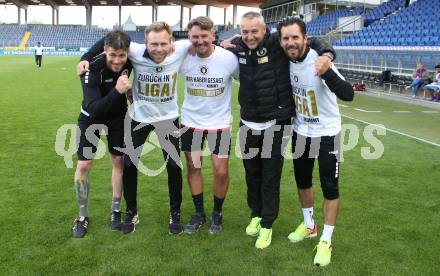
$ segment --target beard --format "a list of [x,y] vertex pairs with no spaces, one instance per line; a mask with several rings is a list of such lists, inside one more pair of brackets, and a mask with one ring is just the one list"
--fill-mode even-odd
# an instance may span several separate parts
[[293,50],[297,52],[294,54],[288,54],[292,57],[291,58],[297,59],[300,58],[304,51],[305,45],[303,44],[299,44],[295,45],[290,45],[285,49],[289,52]]

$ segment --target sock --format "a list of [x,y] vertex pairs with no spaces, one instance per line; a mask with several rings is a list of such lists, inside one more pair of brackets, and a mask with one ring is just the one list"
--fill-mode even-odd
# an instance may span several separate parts
[[328,244],[331,245],[331,240],[333,232],[335,226],[328,225],[324,224],[324,227],[321,238],[319,239],[322,240],[327,241]]
[[112,202],[112,212],[114,211],[118,211],[119,213],[120,209],[120,205],[121,199],[120,197],[113,197]]
[[194,205],[197,213],[204,213],[203,193],[200,194],[192,196]]
[[75,178],[74,185],[78,202],[79,204],[79,216],[89,217],[88,216],[88,202],[89,182],[87,177],[85,178]]
[[216,196],[214,196],[214,211],[220,213],[222,212],[222,207],[224,200],[224,198],[220,198]]
[[313,213],[313,207],[309,207],[311,208],[302,208],[303,215],[304,219],[304,224],[305,224],[307,228],[313,229],[315,224],[314,222]]

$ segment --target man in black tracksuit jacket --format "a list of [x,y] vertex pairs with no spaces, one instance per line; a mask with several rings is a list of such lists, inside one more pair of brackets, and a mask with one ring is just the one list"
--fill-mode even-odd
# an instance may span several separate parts
[[79,209],[79,216],[75,221],[72,231],[74,238],[81,238],[86,235],[89,222],[88,202],[89,182],[89,174],[92,167],[92,162],[95,157],[101,129],[107,129],[108,148],[112,163],[112,182],[113,192],[112,205],[109,225],[112,230],[120,230],[122,223],[121,218],[120,203],[122,188],[123,154],[119,149],[124,147],[124,119],[127,109],[127,101],[126,94],[131,90],[131,84],[128,77],[132,69],[131,63],[127,61],[130,39],[128,35],[120,31],[112,31],[104,38],[104,53],[96,57],[90,64],[89,70],[80,76],[83,93],[83,99],[81,107],[81,112],[78,119],[78,160],[75,174],[74,183]]
[[[271,34],[262,17],[259,13],[250,12],[243,15],[241,23],[241,38],[233,42],[236,46],[228,49],[238,56],[240,68],[240,78],[239,99],[241,120],[240,125],[240,144],[246,177],[247,188],[247,201],[251,211],[251,221],[246,229],[246,233],[251,236],[258,236],[255,246],[260,249],[270,246],[272,233],[272,225],[277,217],[279,209],[279,199],[280,179],[282,170],[284,149],[290,137],[291,127],[291,120],[295,113],[295,107],[289,75],[289,60],[279,43],[279,37],[277,33]],[[335,53],[331,47],[324,47],[321,42],[315,39],[310,39],[310,47],[316,49],[318,53],[329,52],[330,59],[322,57],[330,62]],[[221,44],[227,47],[229,41]]]

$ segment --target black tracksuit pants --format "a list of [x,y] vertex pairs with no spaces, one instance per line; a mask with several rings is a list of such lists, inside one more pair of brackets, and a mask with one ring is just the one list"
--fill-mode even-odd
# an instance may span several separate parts
[[[131,128],[131,136],[133,148],[137,149],[134,160],[126,154],[124,157],[124,170],[123,177],[124,197],[126,201],[127,211],[137,212],[137,197],[138,175],[138,164],[142,148],[151,131],[155,131],[160,143],[162,149],[168,175],[168,181],[170,208],[171,211],[180,211],[182,199],[182,166],[180,158],[179,127],[178,119],[172,119],[156,123],[148,124],[132,121]],[[126,140],[127,150],[131,147],[127,146],[131,142]],[[137,126],[140,129],[134,130]],[[152,183],[157,184],[153,180]]]
[[247,190],[247,201],[250,208],[252,217],[262,217],[261,226],[265,228],[272,228],[272,224],[278,216],[280,196],[280,181],[284,159],[283,155],[291,134],[291,120],[289,119],[284,121],[280,121],[268,129],[259,131],[253,130],[240,122],[240,144],[246,176]]
[[41,67],[42,57],[42,55],[35,55],[35,59],[36,63],[37,66]]

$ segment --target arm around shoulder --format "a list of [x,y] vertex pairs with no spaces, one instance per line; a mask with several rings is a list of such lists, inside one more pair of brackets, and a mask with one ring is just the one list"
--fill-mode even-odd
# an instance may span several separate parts
[[344,101],[352,101],[354,98],[354,92],[353,88],[350,83],[349,83],[341,78],[332,68],[329,68],[321,77],[325,82],[328,88],[340,99]]
[[336,59],[336,53],[334,49],[331,44],[323,40],[314,37],[310,37],[309,39],[308,37],[308,46],[314,50],[320,55],[325,55],[329,57],[332,61]]

